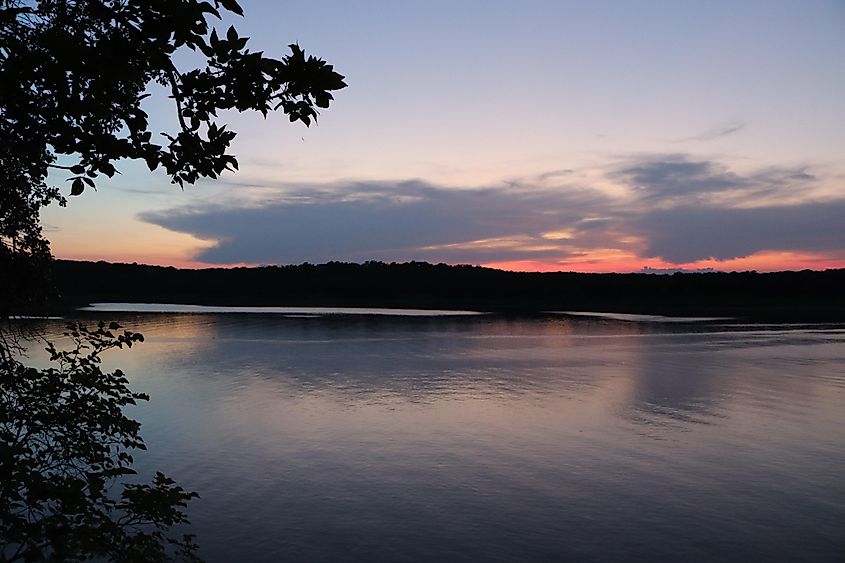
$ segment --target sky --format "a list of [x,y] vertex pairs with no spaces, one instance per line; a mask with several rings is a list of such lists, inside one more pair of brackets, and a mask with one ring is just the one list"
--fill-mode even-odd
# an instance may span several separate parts
[[[222,120],[238,133],[232,148],[241,170],[179,190],[163,173],[150,173],[143,163],[121,162],[119,176],[42,215],[56,257],[198,267],[378,260],[478,264],[514,270],[626,272],[652,268],[760,270],[845,267],[845,0],[616,1],[459,0],[415,2],[243,0],[245,17],[230,19],[253,48],[280,57],[292,41],[334,65],[349,85],[311,128],[289,124],[284,115],[225,114]],[[173,128],[174,108],[166,96],[156,90],[146,106],[156,132]]]

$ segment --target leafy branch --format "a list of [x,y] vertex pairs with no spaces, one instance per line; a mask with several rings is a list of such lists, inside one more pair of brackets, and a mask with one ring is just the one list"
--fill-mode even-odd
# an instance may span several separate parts
[[[127,379],[122,371],[103,372],[101,355],[109,349],[128,347],[143,341],[143,336],[123,329],[116,323],[101,323],[90,329],[83,324],[69,324],[64,335],[72,344],[64,350],[47,341],[45,348],[55,366],[40,370],[26,366],[11,356],[0,359],[0,561],[106,558],[117,561],[160,561],[168,559],[198,560],[193,536],[171,536],[171,528],[189,523],[183,508],[198,494],[187,491],[159,472],[150,484],[124,483],[126,477],[134,475],[132,450],[146,450],[140,434],[140,424],[124,415],[123,408],[149,399],[147,395],[130,391]],[[118,498],[111,496],[117,484],[123,487]]]

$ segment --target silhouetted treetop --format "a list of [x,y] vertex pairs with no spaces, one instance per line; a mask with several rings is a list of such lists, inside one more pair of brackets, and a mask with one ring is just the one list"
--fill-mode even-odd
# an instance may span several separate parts
[[[277,59],[249,50],[247,38],[241,37],[233,26],[219,34],[212,24],[225,12],[242,15],[242,9],[235,0],[32,0],[0,0],[0,275],[11,287],[0,287],[0,315],[8,314],[12,304],[24,304],[40,298],[24,290],[42,275],[51,255],[39,223],[40,209],[54,201],[63,206],[66,202],[50,171],[56,169],[70,182],[70,195],[77,195],[94,186],[99,175],[113,176],[121,159],[143,160],[151,171],[161,167],[180,187],[204,177],[213,178],[238,166],[236,158],[228,152],[235,133],[217,120],[222,110],[270,112],[280,110],[291,120],[310,125],[333,98],[332,92],[345,87],[344,78],[323,60],[308,55],[297,45],[289,45],[289,53]],[[164,87],[173,101],[175,116],[173,131],[152,131],[142,103],[156,83]],[[175,59],[197,61],[196,68],[178,68]],[[176,56],[193,51],[195,56]]]
[[[0,81],[3,85],[2,122],[3,143],[10,143],[17,154],[28,156],[28,161],[67,169],[73,174],[71,194],[81,193],[99,174],[114,175],[116,159],[144,159],[152,171],[161,165],[177,184],[191,183],[202,177],[215,177],[225,170],[237,167],[237,160],[226,152],[236,134],[215,121],[220,110],[283,111],[292,120],[309,124],[317,117],[318,108],[328,108],[333,91],[346,87],[342,77],[321,59],[306,55],[297,45],[290,45],[290,53],[278,60],[248,49],[248,40],[231,27],[221,37],[210,23],[221,16],[220,10],[243,14],[235,0],[198,1],[194,0],[44,0],[40,1],[0,0]],[[179,129],[154,136],[141,104],[152,81],[167,87],[175,103]],[[196,68],[178,69],[172,57],[182,48],[203,54],[203,64]],[[25,171],[44,179],[44,167]],[[68,165],[60,156],[76,161]]]

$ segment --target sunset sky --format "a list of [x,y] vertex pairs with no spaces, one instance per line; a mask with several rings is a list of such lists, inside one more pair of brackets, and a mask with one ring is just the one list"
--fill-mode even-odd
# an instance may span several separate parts
[[[349,85],[315,126],[290,125],[284,115],[227,114],[223,120],[239,133],[233,146],[241,171],[179,190],[163,173],[150,174],[143,163],[122,163],[119,176],[59,208],[48,208],[42,217],[54,252],[60,258],[133,262],[191,267],[367,260],[467,263],[525,270],[637,271],[645,267],[756,270],[845,267],[845,1],[773,1],[469,1],[383,2],[243,0],[246,17],[232,20],[254,49],[281,56],[292,41],[336,66]],[[157,90],[147,107],[155,131],[171,128],[175,110]]]

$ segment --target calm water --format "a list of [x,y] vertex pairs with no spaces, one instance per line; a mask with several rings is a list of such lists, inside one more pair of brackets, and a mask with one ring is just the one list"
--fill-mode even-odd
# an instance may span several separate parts
[[438,318],[222,314],[99,313],[144,333],[148,340],[137,349],[109,354],[107,364],[126,370],[136,390],[148,392],[153,400],[131,412],[141,420],[150,451],[138,463],[143,471],[162,470],[202,495],[189,509],[204,557],[211,561],[545,561],[550,560],[611,561],[845,561],[845,326],[744,326],[714,323],[665,323],[560,317],[509,319],[490,315]]

